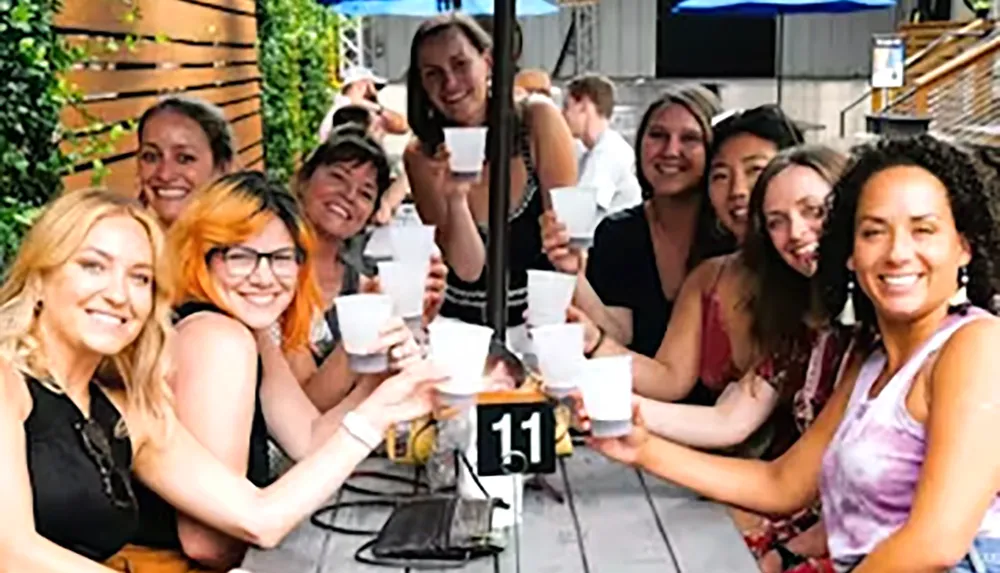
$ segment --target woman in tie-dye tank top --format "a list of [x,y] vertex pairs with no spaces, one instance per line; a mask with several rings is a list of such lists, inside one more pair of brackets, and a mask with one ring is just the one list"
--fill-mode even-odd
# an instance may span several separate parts
[[772,462],[720,458],[649,436],[639,418],[630,437],[592,441],[592,445],[610,457],[635,465],[721,501],[765,513],[785,514],[797,511],[820,495],[831,556],[838,572],[934,571],[1000,573],[1000,452],[994,443],[1000,431],[1000,384],[996,384],[994,351],[1000,346],[1000,321],[985,310],[996,293],[997,271],[993,258],[1000,250],[1000,233],[992,213],[993,194],[972,159],[958,148],[925,135],[914,138],[880,141],[860,150],[839,184],[821,250],[819,276],[828,308],[878,340],[848,365],[836,390],[814,424],[786,454]]

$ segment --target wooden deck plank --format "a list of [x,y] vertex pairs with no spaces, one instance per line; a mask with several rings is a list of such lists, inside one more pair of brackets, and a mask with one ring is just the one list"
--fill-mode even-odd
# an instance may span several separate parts
[[[567,475],[582,530],[588,569],[583,568],[570,506],[554,500],[535,491],[526,491],[521,539],[521,572],[534,573],[756,573],[757,568],[721,505],[698,500],[686,490],[648,476],[641,479],[635,470],[613,463],[584,448],[579,448],[566,461]],[[328,532],[306,521],[272,551],[250,550],[242,567],[254,573],[403,573],[402,569],[361,565],[354,558],[355,550],[369,538]],[[363,508],[341,508],[333,520],[334,525],[378,530],[389,516],[388,508]],[[406,486],[357,478],[350,483],[378,490],[406,491]],[[510,573],[516,572],[513,541],[501,556],[499,571]],[[407,470],[383,460],[367,460],[361,468],[401,473]],[[466,573],[494,573],[491,559],[482,559],[460,570]],[[563,490],[561,476],[549,476],[554,486]],[[345,501],[360,498],[346,491],[340,499]]]
[[688,490],[645,473],[643,479],[658,515],[678,569],[678,573],[704,573],[722,571],[729,573],[758,573],[759,569],[740,535],[733,524],[724,506],[703,499]]
[[636,472],[630,468],[612,462],[592,451],[578,447],[566,463],[570,476],[590,571],[594,573],[625,571],[632,573],[676,573],[666,541],[659,531],[654,514]]

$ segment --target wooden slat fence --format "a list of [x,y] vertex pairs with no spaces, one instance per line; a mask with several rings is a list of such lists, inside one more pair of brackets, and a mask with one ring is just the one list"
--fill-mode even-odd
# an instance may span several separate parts
[[[198,97],[220,106],[233,126],[240,166],[263,169],[263,155],[260,72],[257,63],[257,20],[254,0],[65,0],[55,22],[61,35],[73,46],[83,49],[88,56],[66,76],[66,80],[80,89],[84,103],[64,109],[61,120],[67,133],[60,145],[63,151],[80,155],[73,172],[63,180],[69,190],[90,186],[95,175],[105,174],[102,184],[130,195],[138,192],[135,159],[137,140],[134,124],[143,111],[165,94],[178,93]],[[99,160],[105,167],[93,170],[94,160]]]

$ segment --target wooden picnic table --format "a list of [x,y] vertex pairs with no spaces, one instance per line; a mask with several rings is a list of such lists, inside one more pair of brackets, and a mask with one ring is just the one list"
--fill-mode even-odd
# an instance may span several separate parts
[[[547,478],[554,487],[564,493],[564,504],[544,492],[526,490],[520,536],[520,570],[517,566],[513,541],[499,557],[498,567],[491,558],[475,560],[461,570],[469,573],[514,572],[544,573],[757,573],[756,564],[722,505],[698,499],[689,492],[647,474],[610,461],[583,447],[577,447],[573,455],[560,461],[559,472]],[[249,550],[242,568],[255,573],[402,573],[398,568],[365,565],[354,560],[355,550],[370,538],[330,532],[305,521],[274,550]],[[334,525],[351,528],[378,530],[389,515],[388,508],[342,508],[331,517]],[[372,458],[363,463],[359,469],[400,473],[406,470],[383,459]],[[353,479],[350,484],[382,490],[405,491],[406,485]],[[345,501],[367,498],[343,491],[334,500]]]

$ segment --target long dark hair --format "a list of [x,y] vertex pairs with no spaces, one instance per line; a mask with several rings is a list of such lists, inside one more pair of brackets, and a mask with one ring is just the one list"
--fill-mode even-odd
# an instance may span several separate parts
[[[777,251],[767,229],[764,204],[768,188],[773,179],[790,167],[798,166],[812,169],[831,185],[835,185],[846,164],[846,156],[826,146],[804,145],[783,150],[770,161],[755,183],[749,202],[750,224],[743,246],[743,255],[746,268],[752,273],[754,285],[750,302],[751,319],[750,334],[762,356],[788,356],[800,350],[807,337],[807,326],[803,319],[816,306],[817,298],[812,277],[806,277],[788,265]],[[832,193],[826,203],[832,203]]]
[[[946,188],[956,230],[968,243],[972,257],[966,269],[968,274],[967,294],[972,305],[989,309],[997,292],[997,266],[993,258],[1000,250],[1000,234],[993,211],[996,200],[995,180],[983,178],[980,168],[970,155],[955,146],[925,134],[908,138],[888,138],[856,149],[855,158],[835,188],[835,199],[827,224],[826,232],[820,244],[820,260],[817,277],[823,287],[823,301],[829,314],[834,317],[842,311],[848,295],[847,284],[851,274],[846,264],[853,251],[856,213],[862,189],[873,176],[886,169],[899,166],[917,166],[934,175]],[[876,329],[875,312],[872,302],[860,288],[854,288],[852,294],[855,316],[861,328],[873,333]]]
[[435,108],[423,86],[419,66],[419,51],[425,40],[451,29],[458,29],[480,54],[485,54],[492,49],[492,38],[471,17],[463,13],[453,12],[439,15],[425,20],[418,28],[411,39],[409,66],[407,73],[408,119],[413,133],[421,143],[425,152],[431,154],[444,140],[443,128],[450,124],[441,111]]

